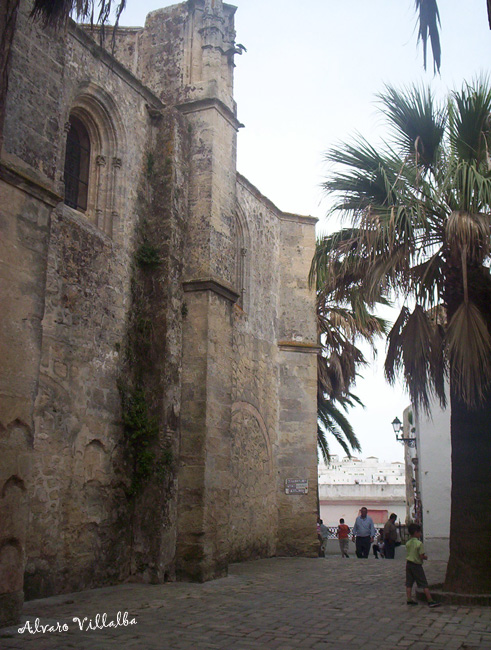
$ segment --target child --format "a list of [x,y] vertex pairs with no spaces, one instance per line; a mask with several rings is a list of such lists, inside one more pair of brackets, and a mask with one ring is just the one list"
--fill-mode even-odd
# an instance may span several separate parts
[[417,524],[413,523],[408,526],[408,530],[410,537],[406,544],[406,581],[407,605],[417,605],[416,601],[412,599],[412,587],[415,581],[417,586],[423,589],[428,602],[428,607],[439,607],[441,603],[433,601],[431,595],[423,568],[423,560],[427,559],[423,544],[420,540],[421,534],[421,526]]
[[337,530],[337,536],[339,541],[340,549],[342,557],[349,558],[348,552],[349,540],[349,527],[344,523],[344,518],[340,518],[340,523]]
[[378,553],[383,558],[385,557],[384,552],[384,540],[383,529],[381,529],[378,536],[376,541],[373,545],[372,548],[375,559],[378,559]]

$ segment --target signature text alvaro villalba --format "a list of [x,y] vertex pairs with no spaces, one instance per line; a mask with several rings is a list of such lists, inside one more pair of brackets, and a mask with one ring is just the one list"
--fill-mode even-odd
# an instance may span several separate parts
[[[72,621],[77,625],[79,630],[85,632],[90,631],[101,630],[107,628],[126,627],[130,625],[136,625],[137,622],[135,618],[128,619],[128,612],[118,612],[114,619],[108,619],[107,613],[96,614],[94,618],[82,617],[84,618],[73,617]],[[36,618],[33,624],[28,619],[23,626],[18,629],[18,633],[22,634],[26,632],[31,634],[42,633],[68,632],[70,628],[68,624],[59,622],[47,624],[42,624],[39,618]]]

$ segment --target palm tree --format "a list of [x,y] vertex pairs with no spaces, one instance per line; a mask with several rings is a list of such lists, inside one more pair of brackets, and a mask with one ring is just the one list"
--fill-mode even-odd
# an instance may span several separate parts
[[[452,470],[452,490],[450,554],[445,583],[446,590],[464,593],[491,593],[491,431],[491,276],[490,271],[491,199],[490,144],[491,86],[483,78],[451,94],[447,104],[438,107],[429,89],[413,87],[401,92],[389,86],[378,98],[391,130],[392,140],[378,150],[359,135],[354,142],[329,150],[326,158],[336,165],[323,187],[334,201],[333,211],[351,220],[351,224],[320,243],[317,257],[328,273],[336,273],[338,286],[350,286],[353,277],[363,278],[362,285],[367,297],[380,290],[386,296],[395,293],[406,301],[390,333],[385,369],[388,380],[393,381],[398,370],[402,369],[415,407],[429,410],[434,397],[447,404],[446,383],[448,379],[451,414]],[[446,318],[434,316],[443,306]]]
[[351,387],[355,382],[358,368],[366,364],[365,357],[355,344],[357,340],[362,339],[373,345],[375,338],[385,331],[385,321],[371,314],[365,300],[357,282],[352,282],[350,286],[342,289],[336,285],[336,274],[326,275],[324,265],[318,263],[318,249],[313,260],[309,279],[311,284],[317,283],[317,319],[319,340],[321,345],[321,352],[318,356],[318,393],[317,398],[318,432],[317,437],[319,450],[326,464],[330,461],[329,444],[327,434],[332,435],[350,458],[352,451],[361,451],[361,447],[356,435],[344,412],[356,403],[362,405],[361,401],[351,393]]

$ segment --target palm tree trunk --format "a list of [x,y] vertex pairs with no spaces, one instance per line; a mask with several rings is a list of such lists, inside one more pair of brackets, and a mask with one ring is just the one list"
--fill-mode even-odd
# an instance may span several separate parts
[[0,3],[0,152],[3,144],[3,128],[5,116],[5,111],[8,83],[8,75],[10,66],[11,48],[14,36],[17,16],[20,0],[2,0]]
[[[472,409],[463,402],[451,385],[450,399],[451,415],[452,475],[450,537],[450,554],[445,581],[445,590],[458,593],[491,594],[491,390],[487,395],[487,399],[477,408]],[[469,286],[469,298],[479,307],[491,330],[491,282],[486,268],[469,266],[467,270]],[[462,270],[456,265],[448,269],[445,297],[448,320],[452,317],[458,304],[463,297]]]
[[445,590],[460,593],[491,594],[491,478],[490,474],[491,460],[491,395],[479,410],[471,410],[454,394],[451,399],[452,484],[451,499],[450,554],[445,581]]

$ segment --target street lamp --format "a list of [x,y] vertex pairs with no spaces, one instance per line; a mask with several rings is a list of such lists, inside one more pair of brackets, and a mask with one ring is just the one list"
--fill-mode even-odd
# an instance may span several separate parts
[[397,417],[391,422],[396,438],[396,440],[402,442],[409,447],[416,447],[416,437],[404,437],[403,435],[399,435],[401,431],[402,423]]

